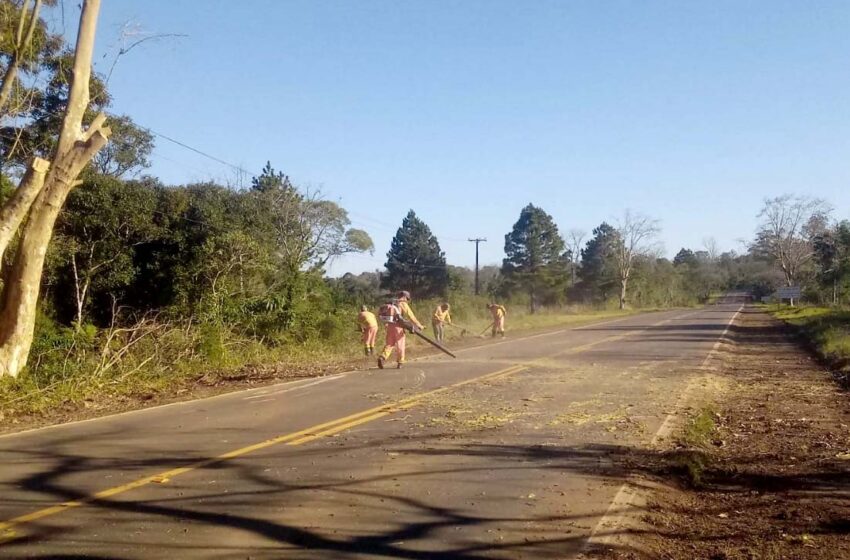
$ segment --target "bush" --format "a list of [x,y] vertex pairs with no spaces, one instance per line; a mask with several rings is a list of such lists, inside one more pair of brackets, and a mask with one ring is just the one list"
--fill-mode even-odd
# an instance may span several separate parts
[[212,365],[219,366],[223,364],[225,360],[225,350],[223,338],[223,327],[219,324],[208,323],[201,326],[200,332],[199,351]]

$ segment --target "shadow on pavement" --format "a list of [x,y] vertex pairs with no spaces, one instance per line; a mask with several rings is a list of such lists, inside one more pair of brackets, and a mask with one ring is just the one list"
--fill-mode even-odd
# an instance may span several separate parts
[[[558,535],[539,541],[519,539],[501,543],[470,544],[442,550],[422,550],[421,544],[442,530],[481,525],[521,525],[531,520],[526,517],[475,515],[401,496],[379,493],[360,487],[390,478],[412,485],[419,478],[439,471],[418,468],[407,472],[322,484],[294,484],[263,474],[261,466],[251,466],[240,460],[204,467],[214,471],[229,471],[236,480],[250,482],[248,492],[214,492],[192,497],[192,501],[223,499],[221,511],[203,511],[174,496],[153,500],[93,499],[86,507],[109,512],[158,519],[157,524],[192,522],[206,526],[236,529],[261,537],[270,548],[288,557],[330,558],[361,554],[388,558],[465,560],[520,555],[542,558],[557,558],[567,545],[578,548],[587,535]],[[506,470],[551,469],[595,477],[610,482],[653,482],[674,485],[686,485],[688,462],[693,460],[693,451],[656,452],[624,446],[590,444],[581,446],[469,445],[438,443],[433,435],[435,447],[424,449],[414,446],[409,437],[383,441],[382,445],[395,443],[400,454],[436,459],[428,464],[440,463],[440,458],[475,457]],[[377,532],[373,526],[351,531],[350,535],[332,536],[320,530],[286,524],[236,512],[250,506],[256,497],[280,499],[285,506],[287,495],[297,491],[321,491],[383,503],[387,515],[399,505],[416,512],[416,520]],[[790,476],[760,475],[757,468],[736,473],[716,472],[709,467],[703,474],[703,491],[727,493],[776,492],[802,492],[821,495],[847,495],[850,485],[846,472],[839,467]],[[187,459],[169,458],[152,461],[101,463],[92,466],[84,456],[56,456],[53,469],[17,481],[17,486],[59,502],[87,499],[87,495],[63,484],[63,479],[71,473],[86,471],[88,465],[95,469],[140,468],[155,469],[189,463]],[[60,530],[50,523],[33,523],[26,537],[5,544],[8,553],[29,551],[28,546],[37,543],[41,549],[61,548],[78,541],[76,526]],[[850,522],[837,520],[821,527],[821,533],[848,534]],[[491,470],[483,467],[440,471],[457,477]],[[739,464],[758,466],[761,456],[742,457]],[[88,538],[87,545],[109,551],[109,542],[100,545]],[[45,558],[97,558],[86,552],[86,556],[56,555]],[[537,521],[567,521],[570,515],[537,519]],[[167,542],[152,544],[162,552],[170,547]],[[33,452],[43,461],[44,453]],[[592,518],[583,521],[596,524]],[[198,549],[207,550],[201,542]]]
[[[78,473],[137,472],[147,474],[194,463],[204,457],[172,456],[138,460],[100,459],[80,455],[53,453],[48,449],[15,449],[17,454],[38,464],[52,464],[48,470],[5,483],[21,492],[20,507],[31,507],[36,495],[44,505],[86,499],[86,507],[64,514],[67,525],[51,522],[51,517],[27,525],[25,535],[0,546],[0,555],[32,556],[32,549],[48,551],[42,558],[117,558],[108,551],[114,543],[127,544],[120,534],[112,534],[113,542],[89,536],[90,525],[74,523],[74,517],[105,513],[109,519],[125,517],[136,523],[140,518],[163,527],[186,522],[208,528],[235,529],[255,538],[265,547],[258,553],[297,558],[339,558],[363,555],[403,559],[470,560],[499,557],[561,558],[566,550],[580,550],[589,532],[548,534],[546,539],[511,538],[502,542],[439,541],[445,531],[461,528],[513,527],[519,535],[527,522],[582,522],[593,527],[603,510],[591,517],[563,515],[535,518],[466,510],[373,489],[383,481],[415,486],[422,477],[437,475],[482,476],[495,469],[514,471],[550,471],[586,476],[614,486],[627,481],[637,485],[662,484],[686,489],[693,478],[689,468],[701,453],[690,448],[665,451],[609,444],[539,445],[461,443],[443,433],[423,437],[395,436],[367,443],[371,446],[390,446],[403,456],[423,458],[420,464],[447,465],[461,457],[480,459],[467,468],[415,468],[390,474],[318,483],[301,483],[265,473],[263,457],[216,462],[198,471],[239,481],[239,491],[204,491],[185,498],[169,490],[154,500],[129,494],[111,499],[93,499],[69,480]],[[731,496],[756,495],[765,492],[792,500],[794,495],[844,499],[850,494],[850,478],[841,462],[823,463],[805,472],[765,473],[759,469],[765,455],[755,451],[737,457],[734,473],[706,463],[701,473],[701,491]],[[307,523],[284,523],[249,513],[257,498],[278,500],[280,508],[296,507],[304,492],[326,492],[340,497],[339,503],[353,499],[365,502],[387,520],[382,526],[351,527],[338,535]],[[813,533],[809,519],[786,519],[783,528],[819,535],[850,535],[850,517],[824,520]],[[175,545],[164,540],[149,545],[155,557],[210,550],[205,543]],[[287,459],[320,460],[332,452],[326,447],[282,450]],[[757,329],[745,328],[749,340],[766,343],[784,334],[776,326]],[[687,330],[713,332],[715,337],[724,325],[690,325]],[[334,446],[334,454],[367,448],[367,444]],[[81,545],[90,548],[83,554],[49,554],[50,550],[73,550]],[[658,333],[684,330],[682,326],[656,327]],[[696,539],[724,539],[724,535],[697,535]],[[637,534],[636,530],[616,529],[609,534]],[[246,551],[235,544],[226,554]],[[746,537],[747,525],[735,528]],[[439,542],[440,550],[424,548]],[[664,529],[654,528],[652,534],[664,534]],[[621,545],[620,551],[632,552],[628,545]],[[610,327],[597,330],[623,330],[627,328]],[[393,513],[401,509],[407,512],[403,517]],[[716,515],[727,513],[718,507]]]

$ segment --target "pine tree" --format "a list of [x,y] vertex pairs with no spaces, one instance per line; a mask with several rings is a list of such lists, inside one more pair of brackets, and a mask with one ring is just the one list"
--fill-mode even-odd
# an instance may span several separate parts
[[381,288],[394,291],[401,290],[408,290],[417,298],[445,295],[448,285],[448,274],[445,256],[441,249],[437,239],[426,224],[417,217],[413,210],[410,210],[392,241],[390,250],[387,254],[386,272],[381,279]]
[[618,282],[616,269],[615,252],[618,241],[618,232],[611,226],[604,222],[593,230],[591,238],[582,251],[582,262],[579,272],[580,281],[579,286],[579,291],[586,298],[596,301],[605,301],[613,292]]
[[260,175],[252,178],[252,189],[261,192],[269,192],[275,190],[290,191],[294,190],[289,177],[282,172],[276,171],[271,164],[268,160]]
[[505,249],[506,257],[503,261],[502,273],[508,286],[517,289],[524,289],[529,295],[531,313],[539,302],[554,303],[562,298],[568,281],[569,254],[565,250],[565,244],[552,217],[542,209],[529,204],[521,212],[519,220],[515,223],[511,232],[505,236]]

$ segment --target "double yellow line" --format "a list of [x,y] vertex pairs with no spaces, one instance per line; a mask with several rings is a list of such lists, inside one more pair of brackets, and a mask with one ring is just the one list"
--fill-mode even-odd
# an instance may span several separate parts
[[427,398],[466,385],[505,377],[527,369],[526,366],[516,365],[501,370],[405,398],[398,401],[367,409],[351,415],[339,418],[298,431],[279,436],[206,459],[138,479],[125,484],[103,490],[77,500],[65,502],[13,518],[0,524],[0,544],[17,538],[16,528],[40,519],[54,515],[154,483],[164,483],[180,475],[277,445],[297,446],[339,433],[397,412],[412,408]]
[[[0,523],[0,544],[17,538],[16,528],[40,519],[54,515],[154,483],[164,483],[177,476],[277,445],[297,446],[339,433],[400,411],[410,409],[429,397],[470,384],[500,379],[520,372],[535,364],[536,359],[526,364],[515,365],[497,371],[436,389],[420,393],[397,401],[372,408],[345,417],[339,418],[298,431],[279,436],[216,456],[135,480],[128,483],[103,490],[77,500],[65,502],[16,517]],[[623,339],[645,331],[645,327],[554,353],[551,357],[577,353],[605,343]],[[650,326],[656,326],[674,319],[666,319]]]

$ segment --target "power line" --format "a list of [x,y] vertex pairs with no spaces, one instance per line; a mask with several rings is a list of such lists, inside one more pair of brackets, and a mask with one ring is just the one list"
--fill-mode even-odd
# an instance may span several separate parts
[[[263,175],[255,171],[248,170],[241,166],[223,159],[194,146],[134,121],[135,126],[151,134],[217,163],[228,167],[238,172],[255,177]],[[378,220],[366,215],[346,209],[348,215],[371,223],[370,227],[380,226],[390,231],[397,230],[397,226]],[[170,161],[185,169],[190,169],[192,166],[172,159],[165,156],[160,153],[156,153],[157,157]],[[465,240],[448,236],[442,236],[443,240],[458,242],[464,242]],[[107,111],[103,111],[105,114],[114,118],[120,118],[123,116],[112,112]],[[65,111],[56,111],[51,114],[58,117],[63,116]],[[194,172],[201,172],[199,168],[194,168]]]
[[261,173],[252,172],[243,168],[242,167],[219,158],[166,135],[149,128],[141,127],[148,131],[148,132],[175,144],[216,162],[232,168],[233,169],[240,172],[255,176],[260,176]]

